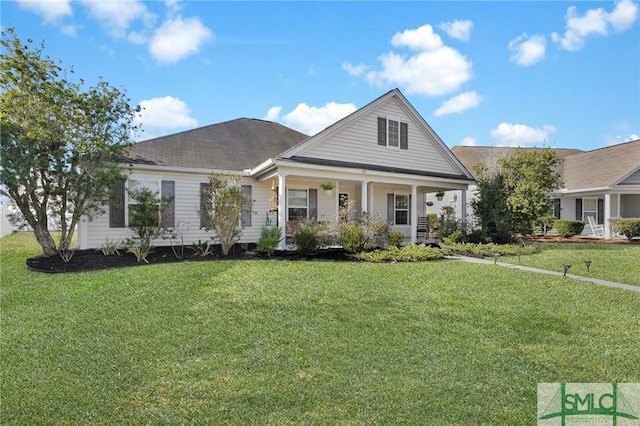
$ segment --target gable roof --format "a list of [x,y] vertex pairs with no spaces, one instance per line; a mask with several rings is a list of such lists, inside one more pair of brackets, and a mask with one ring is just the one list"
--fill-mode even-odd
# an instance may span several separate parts
[[[553,148],[562,161],[560,169],[564,183],[563,190],[572,191],[609,187],[618,183],[640,169],[640,140],[628,142],[590,151],[574,149]],[[475,146],[455,146],[451,150],[467,169],[472,171],[475,164],[493,160],[515,151],[518,148]]]
[[[311,137],[288,150],[280,155],[283,159],[311,164],[363,169],[362,168],[381,171],[406,173],[419,175],[444,177],[468,180],[473,179],[472,175],[456,157],[437,134],[397,88],[388,92]],[[403,168],[399,164],[392,167],[375,164],[364,163],[357,161],[345,161],[336,159],[316,158],[306,155],[316,146],[326,141],[351,124],[361,119],[379,107],[392,99],[396,101],[405,114],[410,117],[413,123],[417,124],[423,134],[428,135],[428,139],[444,161],[449,164],[454,173],[447,173],[419,170],[412,170]]]
[[[454,146],[451,150],[454,154],[465,166],[469,171],[475,175],[474,166],[479,163],[485,164],[489,162],[495,161],[499,158],[510,155],[518,149],[514,147],[500,147],[478,146]],[[576,149],[553,148],[556,152],[561,161],[562,160],[569,156],[583,153],[584,151]],[[521,148],[524,149],[541,149],[539,148]]]
[[256,119],[241,118],[135,143],[126,159],[127,163],[194,168],[240,171],[254,167],[269,158],[274,158],[309,137],[306,135],[277,123]]
[[609,187],[618,183],[640,168],[640,139],[586,152],[576,155],[568,156],[564,162],[564,189],[569,191],[574,190]]

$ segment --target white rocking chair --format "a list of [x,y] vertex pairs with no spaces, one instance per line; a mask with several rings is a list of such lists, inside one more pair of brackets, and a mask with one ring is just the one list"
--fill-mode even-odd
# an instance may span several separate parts
[[606,237],[605,236],[605,226],[603,225],[596,224],[594,219],[592,216],[588,216],[589,226],[590,224],[591,232],[593,237],[602,238]]

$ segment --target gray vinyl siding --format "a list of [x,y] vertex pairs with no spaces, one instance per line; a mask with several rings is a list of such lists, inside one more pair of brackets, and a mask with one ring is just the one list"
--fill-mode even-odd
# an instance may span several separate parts
[[[198,213],[200,202],[200,184],[208,181],[208,175],[171,173],[147,172],[135,171],[135,177],[148,177],[152,179],[159,178],[163,180],[171,180],[175,182],[175,224],[179,225],[181,221],[189,224],[189,230],[185,237],[185,244],[189,245],[199,240],[206,241],[215,235],[200,228],[200,219]],[[262,225],[266,223],[266,215],[269,207],[270,189],[271,182],[260,183],[251,178],[244,178],[241,183],[252,186],[253,211],[252,218],[252,226],[244,228],[241,235],[240,242],[255,242],[259,239]],[[128,227],[120,228],[109,228],[109,205],[105,209],[105,214],[96,217],[91,221],[87,223],[87,248],[100,248],[104,243],[107,237],[112,241],[123,241],[133,235]],[[159,246],[170,245],[168,240],[158,239],[153,241],[153,245]],[[276,215],[272,213],[271,217],[275,224]]]
[[[423,128],[411,120],[395,100],[391,100],[365,116],[345,127],[335,135],[296,155],[305,157],[370,164],[379,166],[398,167],[415,170],[441,173],[456,174],[460,173],[435,146],[437,142],[429,140],[423,132]],[[378,117],[383,117],[408,123],[408,150],[396,148],[378,145]]]
[[620,185],[640,185],[640,169],[639,169],[632,174],[621,182]]

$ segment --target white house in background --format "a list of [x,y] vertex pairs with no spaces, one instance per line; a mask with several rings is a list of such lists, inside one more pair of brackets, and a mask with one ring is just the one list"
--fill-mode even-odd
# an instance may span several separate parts
[[[266,223],[280,227],[285,236],[288,223],[310,217],[319,221],[336,221],[339,207],[348,200],[355,200],[357,210],[380,214],[390,222],[393,230],[403,232],[408,241],[417,241],[419,217],[425,216],[425,205],[428,195],[439,190],[460,191],[463,207],[468,186],[474,183],[473,177],[399,90],[394,89],[314,136],[308,136],[276,123],[261,120],[242,118],[137,143],[123,165],[123,175],[126,179],[118,189],[119,200],[113,199],[105,215],[81,222],[78,233],[80,249],[98,248],[108,240],[121,240],[131,236],[128,226],[128,207],[131,202],[125,189],[143,186],[173,198],[173,215],[167,218],[167,226],[188,223],[189,230],[184,239],[187,244],[211,238],[212,234],[203,229],[198,213],[202,202],[202,189],[212,172],[242,175],[241,184],[252,201],[241,217],[242,234],[240,242],[257,242]],[[321,185],[330,182],[335,188],[328,194],[322,189]],[[164,240],[155,240],[156,246],[169,244]]]
[[[554,149],[561,160],[560,170],[564,184],[554,194],[554,214],[556,218],[582,221],[586,224],[582,236],[592,236],[596,235],[587,221],[590,216],[594,218],[596,224],[605,225],[605,239],[612,237],[608,219],[618,217],[640,217],[640,140],[633,141],[586,152],[578,149]],[[462,162],[466,169],[474,173],[474,165],[479,163],[490,164],[500,157],[514,152],[515,148],[466,146],[456,146],[451,149],[455,156]],[[470,202],[475,196],[476,186],[471,184],[462,198],[460,191],[447,192],[443,200],[439,202],[434,199],[433,194],[429,194],[429,200],[434,202],[433,206],[428,208],[428,212],[439,213],[443,205],[451,205],[459,212],[466,211],[471,215]],[[463,199],[467,204],[465,209],[461,204]],[[470,215],[469,220],[474,220]]]

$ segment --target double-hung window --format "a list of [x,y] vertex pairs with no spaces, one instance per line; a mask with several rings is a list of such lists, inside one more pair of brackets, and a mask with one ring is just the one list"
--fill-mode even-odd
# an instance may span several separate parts
[[395,220],[395,225],[409,225],[409,195],[395,194],[394,212]]
[[408,148],[408,123],[392,119],[388,119],[384,117],[378,117],[378,145],[407,150]]
[[295,189],[291,188],[287,192],[288,220],[293,221],[297,221],[305,219],[308,217],[309,200],[308,193],[308,189]]
[[145,214],[141,209],[137,199],[132,194],[136,193],[140,194],[145,189],[151,192],[151,193],[156,199],[155,209],[157,210],[156,217],[157,215],[157,224],[161,223],[160,222],[160,181],[154,180],[140,180],[130,179],[128,182],[128,201],[127,205],[128,217],[128,222],[129,226],[135,226],[135,218]]

